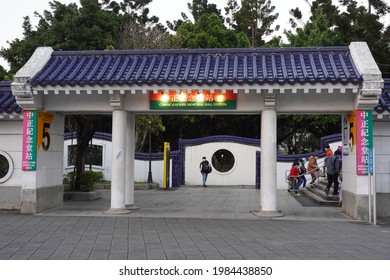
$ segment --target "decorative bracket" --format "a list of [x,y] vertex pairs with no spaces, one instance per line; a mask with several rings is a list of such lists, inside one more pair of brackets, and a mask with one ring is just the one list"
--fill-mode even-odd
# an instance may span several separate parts
[[119,110],[123,109],[123,105],[124,101],[123,99],[124,99],[122,95],[118,94],[116,94],[110,97],[110,105],[115,109],[121,109]]
[[17,83],[15,82],[11,84],[12,92],[18,105],[23,109],[30,110],[37,110],[42,109],[43,105],[42,95],[35,95],[35,97],[32,93],[32,89],[30,85],[26,83]]
[[271,94],[273,95],[265,95],[264,98],[264,105],[265,109],[275,109],[276,103],[276,99],[275,95]]

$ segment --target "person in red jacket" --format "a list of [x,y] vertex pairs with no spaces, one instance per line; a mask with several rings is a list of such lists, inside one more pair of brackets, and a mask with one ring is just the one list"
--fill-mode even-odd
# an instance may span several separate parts
[[294,195],[298,196],[300,195],[298,192],[298,188],[300,184],[300,180],[299,167],[299,161],[297,160],[295,160],[290,170],[289,179],[291,182],[292,187],[288,189],[288,193],[289,192],[293,190],[294,191]]

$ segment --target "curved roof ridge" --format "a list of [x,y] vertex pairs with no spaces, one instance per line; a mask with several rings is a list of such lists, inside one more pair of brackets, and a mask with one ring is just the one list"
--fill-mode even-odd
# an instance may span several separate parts
[[140,49],[118,50],[75,50],[69,51],[65,50],[54,51],[51,56],[76,55],[161,55],[168,54],[166,55],[179,54],[202,54],[206,55],[211,54],[219,54],[222,56],[228,54],[240,54],[263,53],[279,53],[302,52],[336,52],[349,51],[349,46],[321,46],[317,47],[286,47],[264,48],[222,48],[200,49]]

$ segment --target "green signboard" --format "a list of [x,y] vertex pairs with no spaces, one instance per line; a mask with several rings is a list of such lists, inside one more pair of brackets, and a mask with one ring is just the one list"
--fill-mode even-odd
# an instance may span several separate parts
[[236,109],[236,94],[233,93],[233,91],[227,91],[223,94],[222,91],[214,91],[213,93],[209,91],[205,91],[201,92],[194,90],[190,92],[182,90],[178,93],[173,90],[168,92],[162,91],[156,93],[150,92],[150,109],[157,110],[194,110],[211,109],[215,110],[226,109]]
[[37,138],[38,120],[38,111],[27,111],[27,110],[23,112],[23,135],[22,158],[22,171],[36,171],[37,142]]

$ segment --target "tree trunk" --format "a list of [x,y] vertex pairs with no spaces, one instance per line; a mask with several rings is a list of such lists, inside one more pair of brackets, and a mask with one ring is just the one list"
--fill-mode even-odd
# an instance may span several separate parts
[[71,116],[71,121],[75,123],[75,127],[77,132],[76,159],[75,160],[75,178],[73,186],[74,190],[80,191],[83,181],[83,176],[85,167],[85,163],[86,153],[90,142],[93,137],[95,130],[94,120],[85,116]]

